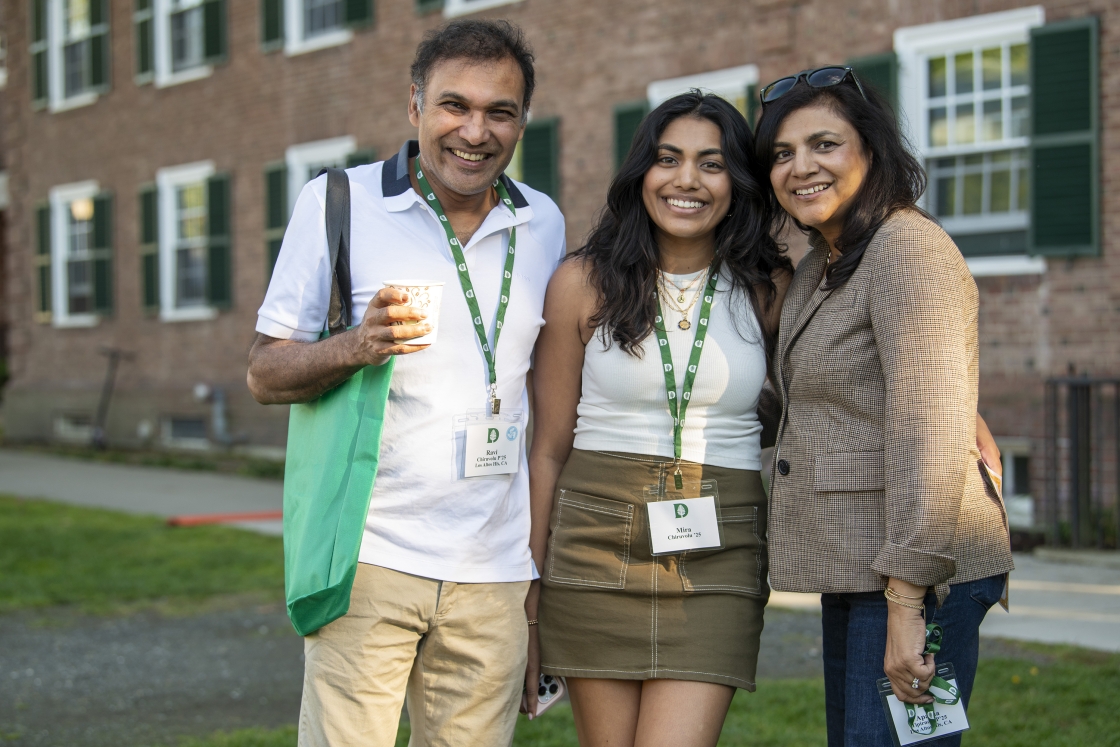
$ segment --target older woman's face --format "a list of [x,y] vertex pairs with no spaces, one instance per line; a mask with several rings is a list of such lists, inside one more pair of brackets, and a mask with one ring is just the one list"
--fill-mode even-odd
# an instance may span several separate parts
[[869,170],[870,162],[857,132],[849,122],[825,104],[798,109],[786,117],[777,134],[772,154],[774,159],[770,175],[771,183],[779,202],[787,212],[802,224],[819,230],[830,243],[839,235],[845,218]]
[[729,212],[732,193],[732,184],[722,149],[720,128],[709,120],[685,115],[673,121],[666,128],[660,140],[656,162],[646,173],[643,181],[642,196],[646,210],[659,231],[675,238],[693,239],[711,235]]

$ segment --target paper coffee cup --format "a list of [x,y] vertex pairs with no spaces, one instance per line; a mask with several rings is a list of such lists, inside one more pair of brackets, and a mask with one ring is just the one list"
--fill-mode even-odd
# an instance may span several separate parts
[[401,344],[416,345],[427,345],[432,344],[436,341],[438,330],[438,323],[444,282],[406,279],[398,280],[384,281],[383,285],[409,294],[409,302],[405,305],[426,311],[428,315],[424,322],[416,321],[399,322],[394,324],[412,325],[423,323],[431,324],[431,332],[421,337],[401,341]]

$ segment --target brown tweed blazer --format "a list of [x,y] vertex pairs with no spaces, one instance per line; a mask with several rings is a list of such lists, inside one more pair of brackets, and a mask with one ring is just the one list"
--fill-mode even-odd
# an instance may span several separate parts
[[783,402],[771,481],[769,543],[771,584],[777,590],[841,593],[883,590],[888,576],[928,586],[965,582],[1007,572],[1013,568],[1004,506],[982,479],[980,454],[974,442],[978,383],[978,292],[970,271],[951,238],[919,212],[906,210],[889,217],[873,238],[858,269],[844,285],[831,291],[820,290],[829,249],[819,234],[799,266],[783,303],[775,371]]

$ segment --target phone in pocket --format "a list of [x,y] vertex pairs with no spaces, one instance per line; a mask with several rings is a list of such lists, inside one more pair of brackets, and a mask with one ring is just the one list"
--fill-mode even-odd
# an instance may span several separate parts
[[[538,698],[536,710],[533,715],[534,718],[539,717],[553,705],[561,700],[566,690],[563,678],[541,673],[539,678],[537,694]],[[523,694],[523,707],[527,707],[527,696]]]

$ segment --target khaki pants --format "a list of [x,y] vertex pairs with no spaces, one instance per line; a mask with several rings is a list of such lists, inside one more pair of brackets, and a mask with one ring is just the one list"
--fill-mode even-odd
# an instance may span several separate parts
[[305,676],[299,728],[299,747],[393,747],[406,690],[412,734],[409,747],[500,747],[511,744],[522,690],[527,653],[527,631],[524,602],[529,582],[466,584],[440,582],[359,563],[347,615],[305,637]]

